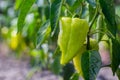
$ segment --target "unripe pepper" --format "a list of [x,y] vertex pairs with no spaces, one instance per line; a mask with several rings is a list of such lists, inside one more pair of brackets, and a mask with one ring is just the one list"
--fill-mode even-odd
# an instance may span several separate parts
[[86,47],[87,46],[83,45],[80,50],[77,54],[73,59],[73,63],[76,71],[77,71],[77,74],[78,72],[80,76],[84,76],[83,75],[81,64],[82,63],[81,60],[82,54],[86,51]]
[[103,34],[103,38],[102,36],[100,43],[99,41],[99,45],[100,49],[103,49],[107,51],[110,51],[110,47],[109,38],[106,34],[104,36]]
[[58,44],[62,53],[61,59],[60,63],[64,65],[65,64],[69,62],[78,52],[80,48],[81,48],[84,43],[86,37],[89,29],[87,21],[85,19],[73,18],[66,17],[62,17],[60,20],[60,30],[58,38]]
[[[87,42],[85,41],[83,46],[81,48],[77,54],[73,59],[73,63],[77,72],[82,76],[83,76],[81,65],[82,61],[81,63],[81,58],[82,54],[86,51]],[[94,39],[90,38],[90,50],[98,50],[99,49],[98,46],[98,42]]]

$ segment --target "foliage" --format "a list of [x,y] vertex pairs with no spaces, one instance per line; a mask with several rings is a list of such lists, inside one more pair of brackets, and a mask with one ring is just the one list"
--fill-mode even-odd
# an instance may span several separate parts
[[[118,73],[119,73],[120,57],[119,49],[120,47],[120,35],[119,37],[120,31],[120,9],[119,11],[120,6],[115,6],[113,0],[16,0],[14,6],[11,7],[15,9],[15,10],[13,15],[8,15],[6,11],[10,8],[11,8],[9,4],[7,7],[0,8],[0,28],[1,32],[0,33],[2,36],[6,41],[12,50],[22,54],[24,52],[28,54],[31,58],[31,62],[32,66],[42,66],[40,67],[49,69],[55,73],[55,74],[63,76],[64,80],[78,80],[79,76],[83,77],[84,79],[85,80],[95,80],[96,77],[102,65],[100,53],[97,47],[99,43],[102,43],[107,46],[110,53],[111,59],[111,63],[109,64],[113,72],[113,74]],[[104,36],[107,36],[107,39],[103,39]],[[65,65],[61,65],[61,63],[63,64]],[[9,3],[10,1],[6,2]],[[85,27],[87,26],[88,28]]]

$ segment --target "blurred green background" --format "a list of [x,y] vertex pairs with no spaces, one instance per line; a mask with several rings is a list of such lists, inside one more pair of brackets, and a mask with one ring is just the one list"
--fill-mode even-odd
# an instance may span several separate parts
[[[19,10],[19,8],[21,5],[23,0],[16,0],[18,1],[12,0],[0,0],[0,44],[3,48],[4,50],[2,51],[6,50],[2,45],[3,43],[8,46],[9,50],[8,54],[9,56],[13,55],[15,58],[20,59],[26,58],[29,63],[29,68],[30,66],[32,70],[27,74],[30,75],[38,70],[49,70],[53,73],[57,75],[62,76],[67,80],[67,77],[71,76],[73,74],[68,75],[68,76],[64,76],[66,74],[69,74],[64,72],[72,70],[71,71],[71,73],[74,72],[73,66],[74,65],[70,64],[65,65],[69,68],[66,69],[66,67],[63,68],[60,64],[59,62],[60,54],[55,54],[61,52],[54,52],[56,49],[57,43],[57,39],[58,31],[54,34],[57,35],[51,38],[50,37],[49,32],[50,34],[50,29],[48,26],[47,29],[42,28],[42,26],[48,18],[49,20],[49,14],[50,9],[49,4],[49,0],[38,0],[35,2],[37,3],[33,5],[26,17],[24,25],[24,29],[22,33],[23,34],[17,34],[17,22]],[[115,0],[116,13],[120,16],[120,0]],[[41,41],[40,44],[43,44],[39,47],[36,46],[37,42],[36,41],[37,39]],[[39,38],[37,37],[39,34]],[[37,79],[40,80],[42,79]],[[68,67],[69,65],[70,67]],[[48,80],[50,80],[49,78]],[[120,31],[120,28],[119,29]],[[55,55],[57,56],[54,56]]]

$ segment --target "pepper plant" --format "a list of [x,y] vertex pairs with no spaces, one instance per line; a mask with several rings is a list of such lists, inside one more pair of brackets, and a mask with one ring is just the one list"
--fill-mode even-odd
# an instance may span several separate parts
[[[18,23],[18,34],[22,34],[24,30],[24,23],[26,15],[29,13],[30,8],[34,6],[38,6],[38,12],[40,16],[41,24],[43,25],[39,25],[40,27],[38,31],[36,31],[37,37],[31,36],[31,38],[34,37],[35,41],[36,48],[41,49],[42,44],[44,44],[47,40],[48,44],[48,45],[52,45],[52,49],[50,46],[49,49],[53,54],[52,54],[55,63],[53,67],[55,67],[57,63],[59,67],[60,66],[63,66],[63,76],[65,80],[78,80],[79,76],[83,78],[85,79],[83,80],[95,80],[98,73],[101,68],[107,66],[111,67],[114,76],[117,71],[118,77],[119,75],[120,54],[120,45],[119,34],[120,16],[115,11],[114,1],[112,0],[16,0],[16,8],[21,7],[17,10],[19,10]],[[110,63],[105,65],[102,64],[102,57],[100,51],[100,46],[99,42],[105,46],[107,45],[110,54]],[[74,65],[73,67],[69,67],[67,66]],[[74,66],[75,71],[72,71]],[[34,32],[34,27],[33,30]],[[64,71],[69,71],[67,72]]]

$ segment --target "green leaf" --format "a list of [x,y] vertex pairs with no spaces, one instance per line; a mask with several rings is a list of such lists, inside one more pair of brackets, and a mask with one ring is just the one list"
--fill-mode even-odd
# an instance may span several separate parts
[[116,71],[117,70],[120,63],[120,42],[119,44],[118,40],[114,39],[112,39],[112,45],[111,58],[111,62],[112,60],[111,65],[113,73],[114,75]]
[[117,26],[117,31],[118,29],[116,36],[117,40],[118,38],[119,44],[120,42],[120,18],[117,14],[115,17]]
[[116,5],[115,7],[116,15],[120,16],[120,5]]
[[71,77],[70,80],[79,80],[79,74],[78,73],[74,73]]
[[91,21],[93,19],[94,15],[92,14],[95,14],[96,9],[94,8],[90,5],[89,6],[89,21]]
[[58,45],[54,52],[53,57],[54,58],[55,57],[60,53],[61,53],[59,46]]
[[[76,0],[72,3],[73,4],[69,6],[70,11],[73,13],[75,13],[81,15],[82,5],[83,0]],[[67,0],[69,1],[71,0]]]
[[52,56],[53,59],[54,57],[54,60],[51,66],[52,72],[56,73],[54,74],[59,74],[61,71],[62,65],[61,67],[60,60],[60,56],[61,56],[60,52],[61,54],[59,46],[57,46]]
[[20,6],[23,1],[24,0],[16,0],[15,3],[15,8],[16,10],[19,9]]
[[37,41],[37,48],[39,48],[43,42],[47,39],[51,31],[50,25],[50,21],[48,19],[40,28],[38,32]]
[[54,0],[54,1],[51,6],[50,17],[50,22],[52,35],[54,35],[55,29],[56,31],[57,23],[58,23],[61,11],[61,7],[62,7],[63,0]]
[[73,6],[76,1],[79,1],[77,0],[66,0],[66,3],[71,6]]
[[118,79],[120,80],[120,68],[118,68],[116,74],[117,72]]
[[50,17],[50,8],[51,7],[47,6],[45,8],[45,13],[46,19],[49,19]]
[[115,36],[116,35],[117,25],[116,27],[115,16],[115,12],[114,1],[112,0],[99,0],[102,10],[103,13],[106,19],[107,27],[108,31],[109,29],[111,33]]
[[81,60],[82,63],[81,64],[82,69],[83,73],[83,76],[85,80],[95,80],[96,77],[101,67],[102,61],[101,63],[101,58],[98,51],[92,50],[94,51],[87,51],[84,53],[83,54]]
[[86,0],[92,7],[96,7],[96,0]]
[[24,0],[20,8],[20,13],[18,19],[18,24],[17,22],[18,28],[18,32],[21,32],[23,28],[25,18],[29,10],[36,0]]
[[67,64],[63,67],[63,80],[70,80],[71,77],[75,70],[74,71],[74,67],[73,64],[69,63]]
[[[96,29],[101,31],[104,32],[105,32],[105,28],[103,16],[101,15],[99,15],[97,19],[97,24]],[[97,33],[96,36],[97,41],[99,42],[102,38],[103,35],[105,35],[101,33]]]
[[55,56],[53,55],[54,60],[51,67],[52,70],[55,74],[59,74],[60,73],[62,68],[60,63],[60,59],[61,53],[60,55],[60,50],[57,48],[54,54],[57,54]]
[[85,17],[88,16],[88,11],[87,6],[82,6],[81,17],[83,19],[87,18]]
[[115,18],[118,30],[120,33],[120,18],[117,14],[115,17]]

